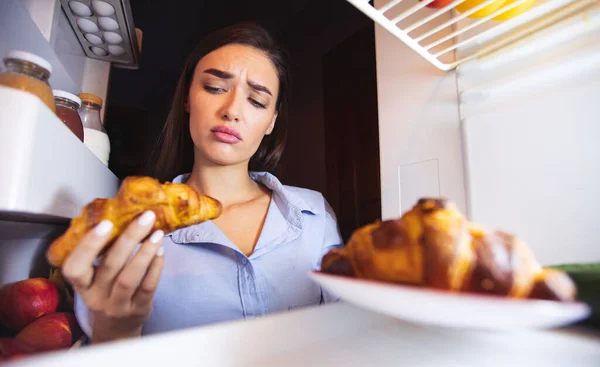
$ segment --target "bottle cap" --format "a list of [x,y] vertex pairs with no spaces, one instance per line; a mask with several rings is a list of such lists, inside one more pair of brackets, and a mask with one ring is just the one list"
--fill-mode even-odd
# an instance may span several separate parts
[[79,96],[82,102],[91,102],[99,105],[102,106],[102,100],[99,96],[89,93],[80,93]]
[[47,70],[51,75],[52,71],[52,67],[50,63],[45,59],[32,53],[24,51],[16,50],[9,50],[6,54],[4,59],[18,59],[26,61],[37,65]]
[[70,100],[74,102],[79,106],[81,105],[81,99],[75,95],[65,91],[59,90],[53,90],[53,94],[55,98],[56,97],[67,99]]

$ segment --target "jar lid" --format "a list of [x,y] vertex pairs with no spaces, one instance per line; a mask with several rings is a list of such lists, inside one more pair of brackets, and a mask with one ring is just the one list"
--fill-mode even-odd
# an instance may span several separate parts
[[81,99],[75,95],[65,91],[59,90],[53,90],[53,94],[55,98],[56,97],[67,99],[70,100],[74,102],[79,106],[81,105]]
[[102,100],[99,96],[89,93],[80,93],[79,96],[83,102],[84,101],[90,102],[101,105],[102,107]]
[[47,70],[51,75],[52,71],[52,67],[50,63],[45,59],[41,57],[31,53],[23,51],[17,50],[10,50],[5,54],[5,59],[19,59],[27,61],[35,64]]

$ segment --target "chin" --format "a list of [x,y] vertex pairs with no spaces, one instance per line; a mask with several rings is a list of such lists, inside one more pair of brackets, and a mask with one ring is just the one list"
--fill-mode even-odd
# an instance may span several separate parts
[[209,161],[210,161],[215,164],[222,166],[232,166],[241,164],[245,162],[247,162],[247,160],[239,160],[227,159],[220,157],[209,157]]
[[229,166],[238,165],[243,163],[249,161],[250,157],[241,157],[233,151],[229,149],[225,150],[217,148],[215,148],[208,152],[206,151],[201,151],[199,152],[204,159],[215,164],[223,166]]
[[258,148],[258,145],[255,150],[249,151],[249,147],[242,143],[232,145],[216,141],[210,136],[203,136],[196,139],[192,133],[192,139],[194,143],[195,156],[201,156],[203,160],[222,166],[229,166],[238,165],[249,161],[254,153]]

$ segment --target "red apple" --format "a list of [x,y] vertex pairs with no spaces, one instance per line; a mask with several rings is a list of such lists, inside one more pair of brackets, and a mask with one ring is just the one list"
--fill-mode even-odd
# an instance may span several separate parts
[[0,338],[9,338],[14,337],[16,333],[12,330],[9,329],[5,327],[0,324]]
[[67,312],[56,312],[45,315],[34,321],[17,334],[16,339],[25,343],[31,346],[37,351],[45,351],[68,348],[81,336],[81,331],[73,313]]
[[0,360],[5,359],[11,359],[21,357],[34,352],[33,348],[27,344],[23,342],[13,338],[0,338]]
[[56,311],[60,301],[58,289],[49,279],[41,278],[33,278],[17,282],[8,284],[0,289],[0,323],[10,329],[17,330],[21,329],[39,317]]
[[[427,5],[427,7],[432,8],[443,8],[455,0],[434,0],[434,1]],[[418,1],[422,1],[424,0],[420,0]]]

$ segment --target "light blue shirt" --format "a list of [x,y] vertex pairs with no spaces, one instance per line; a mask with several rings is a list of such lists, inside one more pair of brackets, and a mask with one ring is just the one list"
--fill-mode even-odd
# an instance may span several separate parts
[[[321,194],[315,191],[282,185],[276,177],[266,172],[250,172],[251,178],[272,190],[272,198],[260,236],[252,254],[247,258],[211,220],[178,230],[166,236],[163,243],[165,250],[165,263],[160,282],[154,297],[153,309],[143,328],[143,334],[150,334],[232,320],[252,318],[338,300],[308,277],[308,272],[319,269],[323,255],[333,248],[342,246],[342,241],[333,211]],[[91,317],[80,298],[76,296],[75,309],[77,317],[85,332],[91,336]],[[173,182],[185,182],[190,175],[179,175]]]

